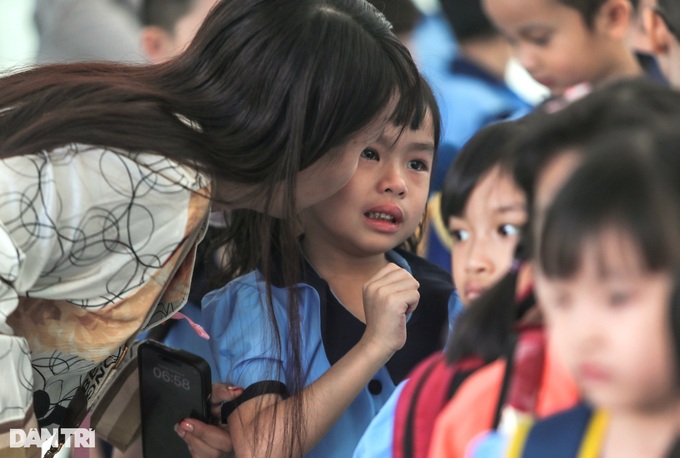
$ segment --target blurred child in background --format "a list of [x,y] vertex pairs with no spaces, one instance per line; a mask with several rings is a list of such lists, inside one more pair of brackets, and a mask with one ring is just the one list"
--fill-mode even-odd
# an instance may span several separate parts
[[592,145],[583,163],[558,192],[544,215],[536,237],[536,287],[552,344],[556,352],[566,363],[582,391],[587,403],[537,423],[530,431],[521,427],[510,446],[509,456],[549,456],[664,457],[674,441],[680,425],[680,388],[677,350],[673,343],[679,325],[671,319],[677,319],[678,296],[672,296],[680,253],[677,235],[680,230],[680,189],[675,178],[680,169],[677,153],[680,137],[672,134],[660,141],[660,132],[625,130]]
[[655,6],[656,0],[630,0],[633,9],[632,20],[627,39],[627,44],[633,51],[646,76],[663,84],[668,83],[660,68],[655,54],[650,32],[650,23],[647,18]]
[[139,39],[142,25],[138,15],[143,0],[105,0],[91,1],[71,0],[35,0],[34,20],[38,36],[38,48],[35,59],[37,64],[89,61],[115,61],[131,63],[144,63],[145,60]]
[[634,77],[642,74],[642,70],[626,42],[632,17],[632,6],[628,0],[483,0],[486,12],[498,28],[509,40],[520,62],[537,81],[550,89],[553,94],[562,95],[570,88],[585,83],[590,88],[596,88],[620,78]]

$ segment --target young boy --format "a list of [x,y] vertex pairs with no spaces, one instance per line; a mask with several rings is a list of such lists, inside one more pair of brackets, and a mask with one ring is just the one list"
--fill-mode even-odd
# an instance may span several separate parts
[[497,27],[509,40],[520,62],[537,81],[546,86],[556,95],[562,94],[570,87],[585,83],[593,89],[617,79],[642,75],[642,70],[626,43],[631,21],[632,7],[629,0],[483,0],[485,10]]

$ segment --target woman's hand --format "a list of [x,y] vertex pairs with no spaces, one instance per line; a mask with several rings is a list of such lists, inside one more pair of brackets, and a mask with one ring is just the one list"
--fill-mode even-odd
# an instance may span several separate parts
[[[210,425],[196,419],[188,418],[181,421],[176,427],[177,434],[187,443],[191,455],[196,458],[212,458],[233,456],[233,445],[227,424]],[[243,389],[224,384],[214,383],[212,387],[211,403],[212,407],[211,412],[214,418],[220,419],[222,402],[233,400],[242,393]]]

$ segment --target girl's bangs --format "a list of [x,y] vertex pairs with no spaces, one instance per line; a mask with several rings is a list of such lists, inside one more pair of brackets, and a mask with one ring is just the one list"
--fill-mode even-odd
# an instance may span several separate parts
[[602,272],[612,268],[605,256],[608,252],[602,239],[610,234],[618,235],[623,244],[625,239],[632,241],[639,256],[640,267],[650,271],[657,271],[673,266],[678,252],[678,215],[669,190],[660,183],[659,177],[649,162],[638,156],[617,151],[599,154],[587,159],[566,182],[546,212],[542,225],[538,230],[537,251],[539,267],[546,276],[553,278],[570,278],[576,275],[582,266],[585,255],[589,253],[597,256]]

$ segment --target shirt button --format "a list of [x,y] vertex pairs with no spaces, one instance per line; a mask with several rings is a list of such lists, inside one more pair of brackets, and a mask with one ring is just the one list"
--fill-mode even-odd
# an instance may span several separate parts
[[382,391],[382,385],[380,381],[374,379],[369,382],[368,387],[369,392],[373,395],[379,395]]

